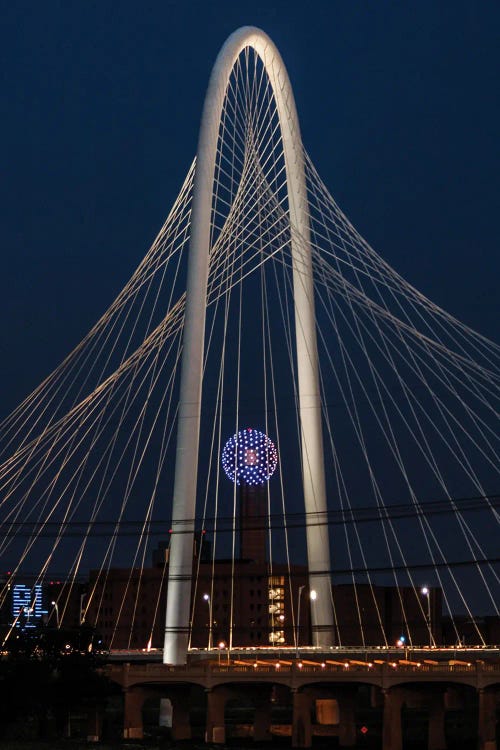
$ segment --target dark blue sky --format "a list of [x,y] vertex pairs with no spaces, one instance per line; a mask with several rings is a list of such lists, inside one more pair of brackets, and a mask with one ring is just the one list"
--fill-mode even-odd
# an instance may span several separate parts
[[268,2],[168,2],[24,2],[17,0],[3,10],[0,42],[2,90],[1,134],[2,170],[0,205],[3,247],[0,281],[0,415],[4,416],[62,359],[109,304],[139,262],[165,217],[195,152],[200,113],[210,70],[219,48],[231,31],[245,23],[260,26],[273,38],[285,59],[294,88],[305,144],[322,177],[350,219],[377,251],[426,295],[487,336],[497,339],[499,258],[498,243],[499,200],[498,196],[500,103],[498,95],[500,6],[495,2],[439,2],[435,0],[363,2]]

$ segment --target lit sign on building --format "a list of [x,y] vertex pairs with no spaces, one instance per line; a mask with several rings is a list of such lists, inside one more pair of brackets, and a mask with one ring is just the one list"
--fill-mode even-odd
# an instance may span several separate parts
[[12,601],[12,613],[14,622],[16,627],[33,628],[40,624],[42,616],[47,614],[47,610],[43,608],[43,602],[42,585],[36,583],[34,587],[30,587],[24,584],[17,584],[13,586]]

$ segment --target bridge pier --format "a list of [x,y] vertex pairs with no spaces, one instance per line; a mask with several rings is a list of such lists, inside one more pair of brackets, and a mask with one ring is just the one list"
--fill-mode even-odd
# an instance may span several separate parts
[[260,700],[256,701],[254,718],[253,735],[254,741],[260,742],[272,740],[271,727],[271,706],[269,694],[267,690],[266,693]]
[[140,688],[129,688],[124,690],[124,724],[123,735],[124,739],[143,739],[143,726],[142,709],[146,696],[145,691]]
[[353,747],[356,743],[355,707],[356,696],[354,692],[347,687],[340,691],[339,690],[338,699],[340,719],[339,724],[339,743],[340,747]]
[[172,704],[172,739],[176,741],[181,740],[190,740],[192,735],[191,729],[189,709],[189,689],[177,687],[169,696]]
[[383,746],[384,750],[402,750],[402,733],[401,710],[403,699],[401,690],[397,688],[388,689],[383,691],[384,698],[383,719]]
[[90,706],[87,712],[87,742],[98,742],[101,738],[103,717],[101,708],[97,706]]
[[497,722],[496,713],[496,696],[495,692],[489,690],[479,689],[479,696],[478,734],[478,750],[497,750],[496,733],[496,726]]
[[311,711],[311,697],[307,694],[296,691],[292,692],[293,702],[292,747],[297,748],[307,748],[311,747],[312,741]]
[[223,692],[215,690],[207,690],[207,712],[206,721],[205,742],[215,744],[225,744],[225,707],[226,697]]
[[445,717],[444,695],[442,691],[431,692],[429,699],[428,718],[428,750],[446,750],[445,725],[444,721]]

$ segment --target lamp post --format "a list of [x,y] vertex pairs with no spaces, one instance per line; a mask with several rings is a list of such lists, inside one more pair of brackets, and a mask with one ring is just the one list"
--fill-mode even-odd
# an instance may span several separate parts
[[[296,657],[299,658],[299,648],[300,626],[300,620],[301,600],[301,596],[303,589],[307,586],[301,585],[298,590],[297,620],[296,627]],[[314,602],[317,598],[317,593],[315,590],[311,590],[309,596],[310,600]]]
[[221,652],[226,646],[225,642],[224,641],[220,641],[218,645],[218,664],[220,668],[221,660]]
[[408,647],[406,641],[406,637],[402,634],[398,640],[397,639],[396,646],[399,648],[404,648],[404,652],[405,660],[407,659],[408,653]]
[[296,650],[296,654],[297,660],[299,657],[299,638],[300,632],[299,628],[300,624],[300,614],[301,598],[302,592],[306,585],[301,585],[298,590],[298,602],[297,609],[296,632],[295,640]]
[[56,601],[52,601],[51,604],[54,608],[56,613],[56,625],[58,629],[59,627],[59,611],[58,604]]
[[208,608],[209,620],[208,647],[207,645],[208,650],[211,650],[212,646],[212,614],[211,601],[209,593],[203,594],[203,599],[207,604]]
[[[317,600],[318,596],[316,590],[312,589],[309,594],[309,599],[310,597],[311,602],[315,602]],[[312,643],[313,645],[318,644],[313,631],[312,636]],[[311,605],[311,616],[312,624],[314,624],[314,617],[312,611],[314,605],[312,603]]]
[[433,643],[432,629],[431,612],[430,593],[430,589],[426,586],[421,588],[421,593],[425,598],[426,596],[427,604],[426,622],[427,626],[429,635],[429,646],[432,647]]
[[80,594],[79,616],[79,625],[83,625],[85,621],[85,611],[83,606],[83,602],[86,595],[85,591],[84,593]]

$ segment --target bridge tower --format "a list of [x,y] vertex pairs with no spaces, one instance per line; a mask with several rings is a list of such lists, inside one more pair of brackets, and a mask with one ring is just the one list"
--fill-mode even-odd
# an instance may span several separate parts
[[299,123],[292,90],[286,69],[277,48],[265,33],[254,27],[242,27],[231,35],[222,47],[213,68],[203,109],[198,145],[192,209],[178,423],[177,444],[164,649],[164,663],[176,665],[186,661],[189,632],[192,554],[196,497],[207,287],[210,245],[210,226],[217,144],[224,100],[231,73],[241,53],[251,47],[261,60],[272,87],[279,120],[285,166],[291,239],[295,317],[295,336],[298,382],[298,405],[301,439],[302,469],[310,588],[318,593],[312,621],[313,645],[327,647],[333,644],[333,610],[330,575],[330,554],[327,528],[323,523],[326,511],[326,497],[317,348],[309,223],[303,152]]

